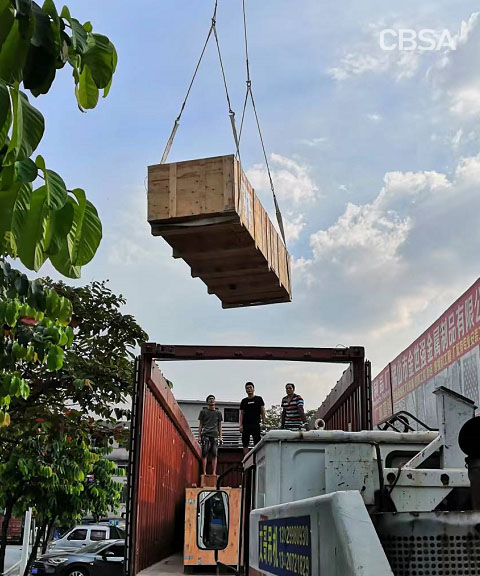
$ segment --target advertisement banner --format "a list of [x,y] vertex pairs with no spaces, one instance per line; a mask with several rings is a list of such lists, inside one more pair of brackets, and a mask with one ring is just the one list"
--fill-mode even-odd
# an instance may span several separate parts
[[263,571],[281,576],[311,576],[311,547],[310,516],[293,517],[259,521],[259,538],[258,542],[259,548],[259,568]]
[[[427,383],[475,348],[480,345],[480,279],[478,279],[444,314],[405,350],[392,361],[372,382],[373,426],[377,424],[388,417],[399,403],[413,392]],[[474,378],[465,380],[462,387],[462,394],[478,402],[478,382]],[[387,398],[389,394],[389,386],[391,391],[391,399]]]

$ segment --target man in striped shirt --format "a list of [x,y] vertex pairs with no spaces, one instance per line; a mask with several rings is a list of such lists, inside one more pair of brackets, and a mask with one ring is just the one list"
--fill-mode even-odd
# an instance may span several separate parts
[[304,412],[304,402],[302,397],[295,393],[295,385],[292,383],[287,383],[285,388],[286,388],[287,395],[282,400],[281,404],[282,408],[281,425],[282,429],[298,431],[307,419]]

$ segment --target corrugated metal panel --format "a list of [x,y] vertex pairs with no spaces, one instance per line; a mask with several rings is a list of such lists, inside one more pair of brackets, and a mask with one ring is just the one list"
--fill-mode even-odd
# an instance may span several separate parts
[[[243,458],[243,448],[220,448],[218,454],[217,469],[217,473],[219,476],[223,474],[232,467],[241,465]],[[238,470],[230,471],[224,478],[221,483],[222,486],[236,488],[241,487],[242,483],[242,471]]]
[[371,429],[371,401],[370,362],[366,361],[363,371],[352,365],[347,369],[320,407],[316,415],[317,418],[322,418],[326,424],[326,429],[331,430],[357,431]]
[[191,434],[189,427],[160,371],[153,363],[145,372],[146,378],[143,401],[141,450],[138,469],[137,510],[135,532],[135,569],[134,574],[181,549],[183,542],[183,528],[185,488],[199,484],[200,472],[200,453],[198,445]]

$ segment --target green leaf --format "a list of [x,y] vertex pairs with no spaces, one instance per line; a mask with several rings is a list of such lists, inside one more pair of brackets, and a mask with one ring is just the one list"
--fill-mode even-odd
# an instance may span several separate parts
[[58,50],[55,44],[50,17],[38,7],[35,3],[32,12],[34,23],[34,28],[30,45],[23,72],[23,79],[25,88],[30,89],[35,96],[47,93],[55,77]]
[[[16,243],[14,239],[15,233],[18,229],[18,225],[21,224],[24,217],[29,206],[29,202],[32,190],[30,185],[26,184],[22,186],[20,183],[15,183],[15,185],[6,190],[0,190],[0,249],[7,243],[9,247],[8,253],[16,254]],[[8,232],[8,238],[5,237]]]
[[91,109],[95,108],[98,102],[99,92],[92,75],[90,68],[85,64],[79,76],[79,80],[75,90],[77,101],[80,107],[84,109]]
[[54,47],[54,51],[56,63],[55,64],[56,68],[59,69],[63,67],[67,61],[68,57],[68,44],[69,38],[64,31],[64,23],[60,19],[55,4],[52,0],[45,0],[41,10],[48,15],[51,20],[50,24]]
[[71,17],[69,9],[65,5],[62,9],[60,17],[66,20],[70,25],[72,32],[72,38],[71,36],[72,44],[74,49],[78,54],[82,54],[85,50],[87,46],[87,31],[81,24],[77,19]]
[[38,155],[35,162],[39,169],[44,173],[45,185],[47,192],[47,205],[50,210],[60,210],[66,203],[68,195],[65,183],[61,177],[54,171],[46,169],[45,162],[42,156]]
[[48,370],[53,371],[57,371],[61,369],[63,365],[64,354],[63,349],[58,346],[51,346],[48,353],[47,360],[47,366]]
[[37,177],[38,173],[38,169],[35,163],[29,157],[24,160],[15,162],[16,175],[16,179],[22,183],[33,182]]
[[12,120],[12,116],[10,98],[7,85],[0,79],[0,149],[4,146]]
[[51,256],[58,253],[65,242],[72,227],[74,216],[74,207],[71,202],[67,202],[63,208],[59,210],[51,212],[47,223],[46,240],[45,244],[46,248],[46,253]]
[[29,104],[27,96],[18,90],[18,86],[10,89],[10,93],[13,105],[13,123],[11,140],[7,151],[6,162],[12,164],[17,160],[23,160],[31,156],[33,152],[37,147],[44,133],[44,119],[41,113],[35,108]]
[[72,264],[82,266],[90,262],[97,250],[102,237],[102,226],[96,209],[91,202],[86,199],[85,192],[81,189],[76,189],[72,191],[78,203],[75,207],[75,214],[71,233],[69,235],[69,248]]
[[91,34],[88,39],[87,49],[82,58],[82,65],[88,65],[91,71],[94,82],[99,89],[105,88],[110,84],[117,62],[117,56],[114,46],[107,37],[99,34]]
[[81,266],[75,266],[72,264],[70,254],[68,248],[67,242],[66,241],[61,244],[60,250],[57,253],[50,256],[50,260],[53,265],[58,272],[65,276],[69,278],[80,278],[81,274]]
[[71,18],[71,16],[68,7],[64,5],[61,12],[60,17],[63,18],[69,22],[70,22]]
[[21,82],[23,77],[23,68],[25,63],[34,26],[33,18],[29,18],[15,19],[9,31],[7,36],[0,49],[0,78],[4,79],[9,85],[15,82]]
[[32,9],[32,0],[15,0],[16,7],[17,13],[17,19],[19,16],[24,17],[29,17]]
[[65,325],[69,323],[71,320],[73,312],[73,307],[71,301],[65,297],[61,297],[61,306],[58,312],[58,322]]
[[0,0],[0,49],[3,44],[9,33],[14,21],[14,7],[11,2],[11,0]]
[[82,54],[86,50],[87,44],[87,32],[78,20],[71,18],[70,23],[72,30],[72,41],[74,49],[77,53]]
[[7,235],[12,254],[16,257],[18,253],[18,239],[21,235],[23,228],[26,216],[28,212],[33,191],[32,185],[29,183],[24,183],[17,192],[13,206],[12,217],[10,231]]
[[45,234],[46,230],[47,194],[46,186],[42,186],[33,192],[31,197],[30,206],[25,218],[24,225],[17,240],[18,246],[18,254],[23,264],[28,268],[32,270],[38,271],[45,261],[46,257],[44,250]]

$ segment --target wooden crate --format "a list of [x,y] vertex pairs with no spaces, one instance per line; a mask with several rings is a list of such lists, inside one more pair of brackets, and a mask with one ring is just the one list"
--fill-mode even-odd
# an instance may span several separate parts
[[173,256],[185,260],[190,267],[192,276],[200,278],[207,286],[209,294],[215,294],[221,300],[223,308],[229,308],[291,301],[290,257],[276,230],[247,179],[234,155],[152,166],[148,167],[148,218],[153,235],[163,237],[173,249]]
[[[197,547],[197,516],[198,494],[209,488],[186,488],[185,520],[184,557],[184,566],[191,566],[216,565],[215,558],[215,551],[211,550],[204,550]],[[222,488],[220,489],[228,494],[229,502],[229,534],[228,545],[224,550],[218,551],[218,560],[223,563],[229,565],[236,565],[238,560],[238,552],[240,525],[241,488]]]

